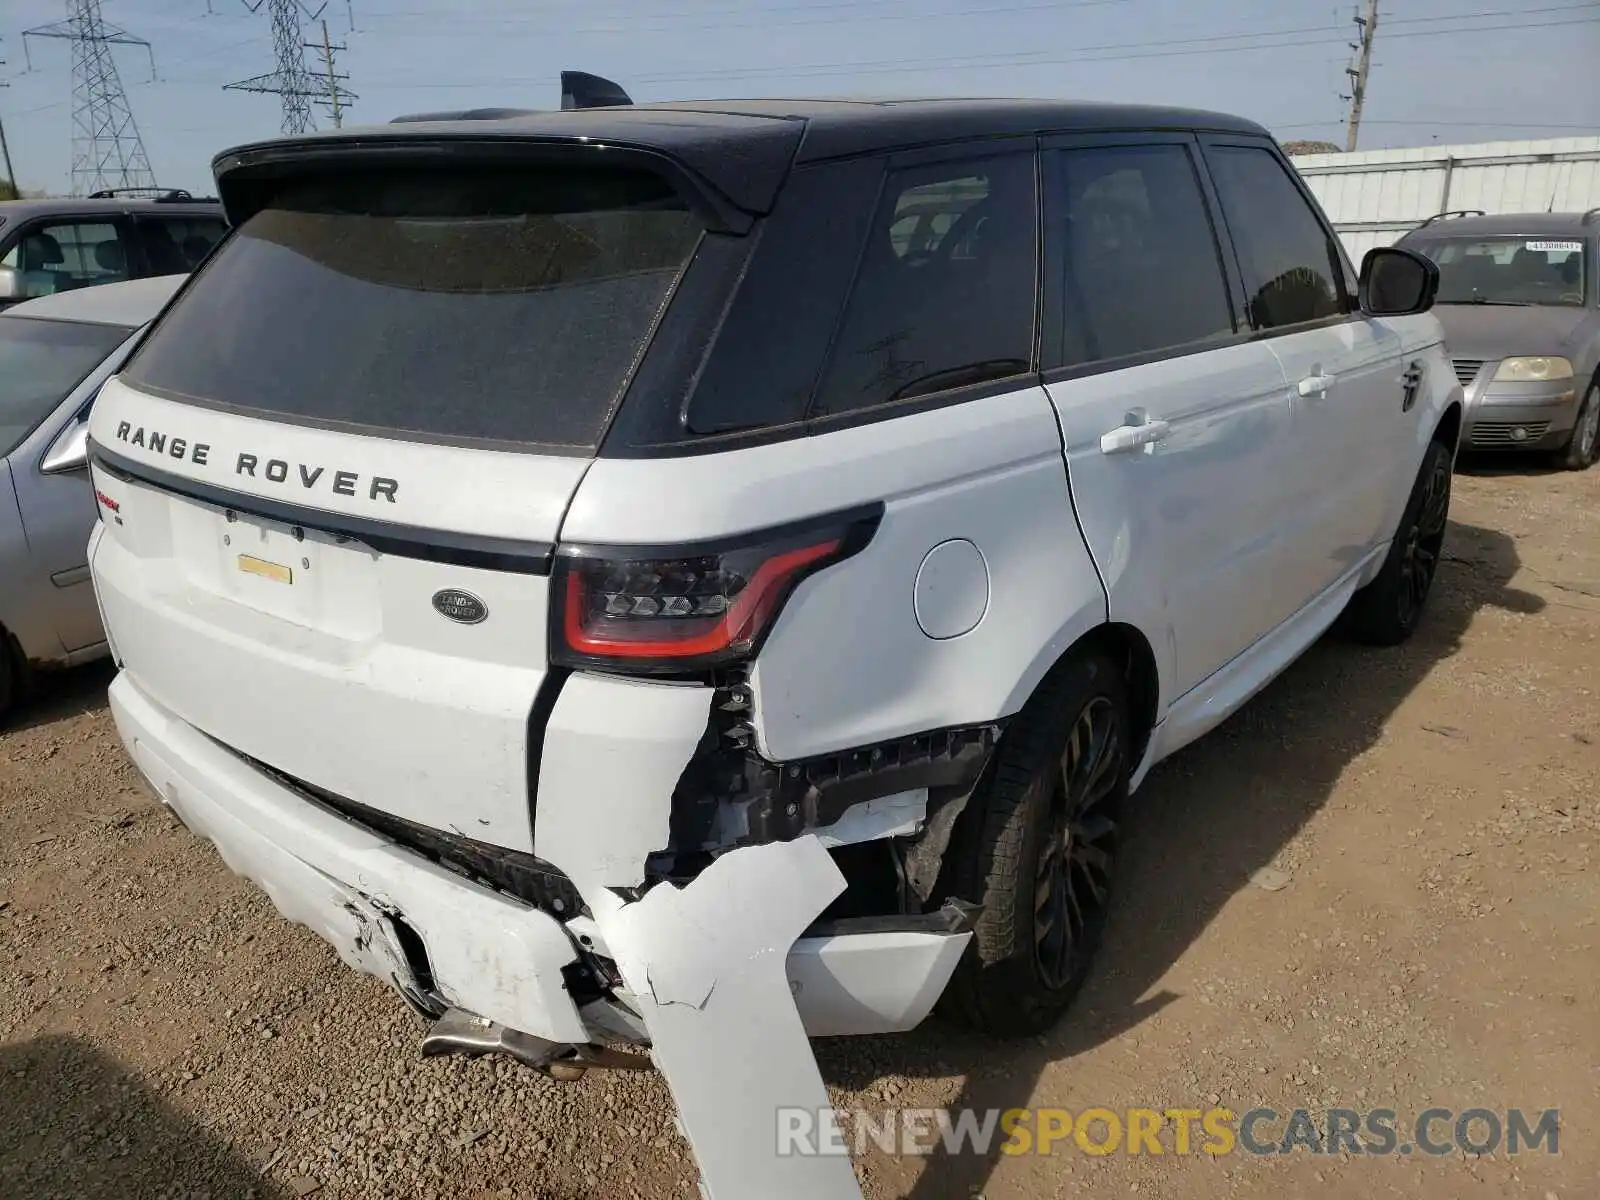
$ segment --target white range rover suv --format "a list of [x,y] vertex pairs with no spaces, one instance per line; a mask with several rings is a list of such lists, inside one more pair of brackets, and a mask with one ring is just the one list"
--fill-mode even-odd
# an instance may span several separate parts
[[[389,980],[431,1023],[424,1051],[504,1052],[556,1075],[652,1062],[664,1072],[711,1190],[736,1195],[771,1144],[774,1107],[828,1103],[806,1036],[907,1030],[936,1004],[998,1036],[1037,1032],[1058,1019],[1082,982],[1103,927],[1125,802],[1152,765],[1222,721],[1341,617],[1359,638],[1395,644],[1415,628],[1441,551],[1462,402],[1431,306],[1438,271],[1407,250],[1373,250],[1357,276],[1316,204],[1264,129],[1225,115],[1144,107],[968,100],[912,102],[706,102],[531,113],[502,110],[250,145],[220,154],[214,168],[232,231],[96,401],[90,434],[99,510],[92,573],[117,664],[112,711],[135,762],[184,822],[356,967]],[[774,1159],[762,1195],[850,1194],[850,1169],[828,1158]]]

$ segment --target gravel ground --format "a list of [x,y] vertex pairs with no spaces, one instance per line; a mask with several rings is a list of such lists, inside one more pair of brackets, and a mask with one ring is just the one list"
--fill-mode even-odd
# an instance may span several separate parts
[[[1410,1196],[1585,1200],[1600,1195],[1600,957],[1597,953],[1600,729],[1600,469],[1578,477],[1517,465],[1461,475],[1447,555],[1423,632],[1403,650],[1377,653],[1326,640],[1224,728],[1157,771],[1140,795],[1108,947],[1077,1009],[1053,1035],[1020,1046],[983,1044],[935,1022],[905,1038],[823,1043],[818,1051],[837,1104],[877,1110],[945,1105],[1103,1107],[1395,1107],[1404,1119],[1428,1107],[1562,1109],[1561,1154],[1389,1158],[1087,1155],[897,1158],[874,1150],[857,1162],[868,1196],[1032,1198],[1067,1195],[1240,1198]],[[0,1197],[437,1197],[450,1199],[693,1196],[695,1173],[663,1086],[651,1076],[593,1074],[576,1084],[556,1084],[506,1062],[417,1059],[420,1024],[382,984],[352,975],[309,932],[288,925],[146,795],[118,745],[102,699],[109,671],[96,667],[56,679],[0,743]]]

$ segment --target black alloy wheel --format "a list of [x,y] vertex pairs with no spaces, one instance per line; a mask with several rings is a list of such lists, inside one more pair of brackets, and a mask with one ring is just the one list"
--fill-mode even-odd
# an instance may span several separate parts
[[1048,824],[1041,840],[1035,874],[1034,922],[1034,964],[1042,984],[1051,991],[1072,987],[1083,973],[1085,950],[1096,942],[1106,917],[1119,828],[1118,785],[1123,773],[1126,739],[1116,707],[1105,696],[1096,696],[1078,713],[1050,791]]

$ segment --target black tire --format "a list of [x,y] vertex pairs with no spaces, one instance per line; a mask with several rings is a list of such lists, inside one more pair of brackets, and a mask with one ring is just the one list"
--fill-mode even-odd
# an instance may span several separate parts
[[1450,449],[1436,440],[1430,443],[1385,561],[1377,577],[1353,596],[1345,614],[1348,631],[1358,640],[1372,645],[1395,646],[1410,638],[1420,620],[1437,570],[1447,526],[1453,466]]
[[1600,455],[1600,380],[1596,380],[1589,388],[1585,395],[1574,424],[1572,435],[1564,449],[1555,453],[1556,466],[1569,470],[1584,470],[1593,464]]
[[0,626],[0,726],[4,725],[19,691],[19,673],[11,639],[4,628]]
[[1039,1034],[1058,1022],[1081,988],[1104,932],[1133,746],[1125,675],[1113,657],[1096,650],[1073,656],[1057,666],[1008,731],[987,780],[972,798],[953,866],[955,893],[982,904],[972,942],[940,1006],[947,1016],[993,1037],[1008,1038]]

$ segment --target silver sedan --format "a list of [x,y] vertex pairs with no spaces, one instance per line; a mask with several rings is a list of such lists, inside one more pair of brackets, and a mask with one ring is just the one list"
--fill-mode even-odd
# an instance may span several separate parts
[[0,720],[19,697],[30,671],[74,665],[105,655],[107,648],[87,566],[87,546],[98,510],[87,467],[87,414],[99,387],[119,369],[145,326],[150,323],[186,277],[168,276],[71,291],[19,304],[0,314]]

